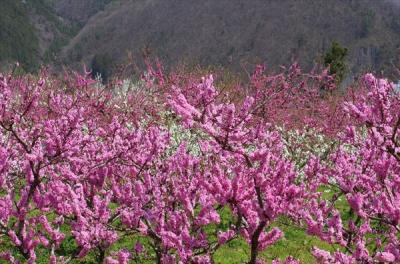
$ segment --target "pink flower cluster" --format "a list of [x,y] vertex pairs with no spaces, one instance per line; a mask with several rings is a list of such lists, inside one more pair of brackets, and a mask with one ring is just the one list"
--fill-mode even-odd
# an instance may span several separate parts
[[[330,244],[337,245],[339,251],[329,252],[315,247],[311,252],[319,263],[400,262],[399,230],[400,226],[400,98],[389,82],[366,74],[358,97],[347,100],[339,97],[333,100],[334,79],[326,74],[303,74],[295,64],[287,72],[274,76],[267,75],[262,67],[257,68],[248,87],[242,87],[243,94],[229,94],[217,88],[212,74],[197,82],[173,80],[169,88],[168,78],[160,71],[150,71],[159,82],[152,80],[149,93],[131,93],[123,104],[110,90],[95,88],[92,80],[80,75],[68,76],[61,82],[42,73],[39,79],[24,77],[0,76],[0,246],[0,258],[11,263],[37,263],[39,252],[48,251],[49,263],[66,263],[91,255],[100,263],[121,264],[151,260],[160,263],[214,263],[214,253],[230,241],[241,238],[248,243],[250,253],[248,263],[264,263],[259,253],[270,248],[286,234],[275,225],[280,218],[289,219],[292,224]],[[286,151],[287,147],[278,126],[286,129],[312,127],[326,135],[336,148],[326,155],[311,157],[305,165],[299,167]],[[172,121],[195,140],[175,142],[166,120],[161,120],[165,113],[174,112]],[[116,244],[128,237],[131,241],[129,248],[117,249]],[[301,263],[292,257],[271,263]],[[62,244],[73,239],[73,249],[64,251]],[[149,116],[140,109],[141,103],[151,109]],[[150,94],[158,88],[163,92]],[[328,196],[323,193],[327,189],[331,192]]]
[[[380,262],[395,263],[400,262],[400,153],[400,94],[394,90],[393,85],[386,80],[376,78],[368,73],[361,84],[368,93],[364,95],[360,95],[355,102],[344,102],[344,109],[356,124],[364,124],[357,128],[350,124],[340,137],[341,145],[329,156],[329,163],[320,171],[325,181],[335,193],[329,200],[319,197],[310,204],[316,209],[307,214],[305,220],[309,228],[308,232],[319,237],[326,242],[339,245],[343,248],[343,252],[331,253],[317,249],[313,251],[315,257],[325,263],[367,263]],[[347,211],[341,213],[334,208],[339,206],[341,198],[348,203]]]

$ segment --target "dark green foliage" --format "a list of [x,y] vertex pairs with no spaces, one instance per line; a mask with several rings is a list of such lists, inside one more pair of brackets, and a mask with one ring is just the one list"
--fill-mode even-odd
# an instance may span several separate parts
[[102,10],[100,11],[104,10],[105,6],[111,2],[113,0],[97,0],[96,2],[95,0],[96,7],[95,5],[95,9],[100,10]]
[[91,65],[92,73],[92,75],[95,79],[99,74],[104,82],[106,82],[110,76],[111,76],[114,65],[113,59],[112,58],[109,54],[105,53],[106,54],[97,54],[93,57]]
[[395,33],[400,34],[400,20],[398,16],[395,16],[391,18],[389,25],[390,27]]
[[342,46],[337,42],[333,42],[332,45],[325,55],[324,58],[324,65],[329,68],[329,70],[330,74],[335,75],[337,83],[341,83],[341,82],[345,76],[346,70],[346,57],[348,54],[348,49]]
[[19,61],[24,69],[30,71],[37,69],[39,58],[39,46],[35,28],[33,26],[30,22],[28,16],[28,6],[21,1],[9,0],[1,0],[0,21],[0,61]]
[[368,11],[362,14],[361,17],[361,23],[359,32],[359,36],[360,38],[364,38],[368,36],[373,26],[375,18],[375,14],[372,10],[368,10]]
[[[50,63],[54,61],[57,54],[66,43],[77,33],[79,29],[75,23],[65,23],[54,13],[53,0],[31,0],[25,1],[17,0],[0,0],[0,60],[7,69],[7,63],[19,62],[25,71],[30,72],[36,71],[41,63]],[[46,49],[42,50],[39,46],[39,40],[43,37],[37,29],[35,22],[43,25],[49,32],[49,34],[54,36]],[[33,17],[39,18],[38,21],[32,20]]]

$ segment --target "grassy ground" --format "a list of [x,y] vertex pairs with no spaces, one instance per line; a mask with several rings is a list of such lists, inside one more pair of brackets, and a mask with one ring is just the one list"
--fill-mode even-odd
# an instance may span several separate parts
[[[302,263],[316,263],[310,252],[313,246],[317,246],[320,248],[327,250],[334,251],[334,247],[323,242],[322,242],[317,238],[306,235],[303,230],[285,224],[285,219],[273,226],[277,226],[285,233],[285,237],[269,248],[260,254],[267,260],[271,260],[277,258],[284,259],[290,255],[301,260]],[[215,259],[216,263],[227,264],[244,263],[249,259],[250,249],[246,242],[242,239],[237,239],[225,245],[218,250],[215,255]],[[124,237],[111,249],[113,250],[126,248],[127,249],[132,249],[136,242],[140,240],[142,243],[146,244],[146,241],[137,237]],[[59,251],[60,251],[67,255],[72,252],[76,245],[72,237],[68,237],[62,244]],[[97,263],[95,253],[88,254],[88,256],[81,260],[74,261],[73,263],[80,263],[91,264]],[[38,256],[37,263],[48,263],[49,256],[47,251],[43,250],[40,250]],[[0,244],[0,251],[10,247],[6,244]],[[143,263],[154,263],[151,261],[143,261]]]
[[[283,260],[290,255],[301,260],[302,263],[316,263],[310,252],[313,246],[330,251],[335,251],[336,248],[321,241],[317,238],[309,236],[301,229],[285,225],[284,223],[279,223],[273,226],[277,226],[285,233],[285,237],[272,246],[261,253],[261,256],[268,260],[279,258]],[[214,256],[216,263],[225,264],[245,263],[248,261],[250,254],[250,249],[248,244],[242,239],[238,239],[230,242],[219,249]],[[136,237],[127,237],[122,239],[121,239],[119,243],[112,248],[115,249],[121,249],[123,248],[132,249],[136,241],[140,240]],[[73,262],[76,263],[96,263],[95,254],[90,254],[84,260]],[[73,248],[73,244],[72,239],[69,243],[64,243],[64,250],[68,251],[68,244]],[[143,261],[143,263],[153,263],[153,261]],[[141,240],[142,243],[146,243],[146,241]],[[40,263],[47,263],[44,261]]]
[[[275,222],[271,227],[279,227],[284,233],[284,237],[275,244],[264,251],[259,255],[269,261],[278,258],[283,260],[289,255],[301,260],[301,263],[316,263],[311,253],[311,249],[315,246],[332,252],[337,250],[337,247],[328,244],[315,237],[307,235],[305,231],[298,227],[293,226],[288,219],[282,217]],[[242,239],[236,239],[218,249],[214,256],[216,263],[225,264],[246,263],[250,255],[250,246]],[[146,240],[137,236],[127,236],[122,238],[108,250],[113,251],[123,249],[132,250],[138,240],[145,245],[149,243]],[[68,236],[63,242],[57,252],[60,255],[70,255],[77,246],[72,236]],[[221,213],[221,222],[219,225],[220,228],[225,229],[232,223],[229,222],[230,216],[229,209],[224,209]],[[98,263],[96,260],[96,252],[92,252],[83,259],[73,261],[72,263],[91,264]],[[40,249],[38,253],[37,263],[48,263],[49,257],[49,252],[45,249]],[[349,216],[347,215],[348,207],[343,197],[338,202],[337,206],[343,214],[342,217],[346,220]],[[8,249],[13,248],[0,237],[0,252],[4,249]],[[211,225],[207,231],[213,241],[216,239],[211,233],[214,229]],[[332,193],[325,189],[324,194],[325,198],[329,199]],[[70,234],[68,226],[64,226],[62,231],[66,234]],[[152,261],[140,260],[132,263],[155,263]],[[154,255],[150,251],[150,255]]]

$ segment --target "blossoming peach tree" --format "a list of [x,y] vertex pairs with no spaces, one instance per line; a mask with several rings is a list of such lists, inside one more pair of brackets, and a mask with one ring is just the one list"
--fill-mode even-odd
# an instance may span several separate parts
[[[311,252],[320,263],[399,262],[400,186],[400,148],[399,144],[400,108],[399,95],[387,81],[367,75],[355,100],[344,97],[333,101],[334,78],[326,74],[304,74],[295,66],[276,76],[267,75],[262,67],[257,68],[248,86],[241,87],[242,95],[218,89],[211,74],[198,81],[168,77],[160,71],[150,71],[151,79],[139,89],[127,90],[123,96],[117,96],[112,90],[99,86],[85,76],[68,75],[61,81],[42,73],[38,78],[0,75],[0,259],[12,263],[37,263],[39,259],[52,263],[73,263],[90,255],[99,263],[215,263],[214,254],[224,245],[238,239],[246,240],[250,252],[248,263],[264,263],[259,253],[267,250],[285,235],[274,223],[282,217],[290,219],[292,224],[327,243],[337,245],[338,251],[330,252],[316,248]],[[307,136],[305,140],[291,140],[291,129],[315,131],[315,137]],[[291,256],[283,260],[275,259],[272,263],[300,263]],[[324,146],[322,153],[313,150],[314,142]],[[296,151],[291,151],[292,142],[299,142]],[[341,198],[347,205],[344,210],[338,204]],[[323,191],[328,188],[332,194],[327,197]],[[321,143],[321,138],[327,138],[327,144]]]
[[[321,182],[330,186],[335,192],[329,201],[318,198],[310,204],[316,210],[307,212],[304,219],[308,225],[308,232],[319,237],[329,243],[340,245],[344,250],[333,254],[316,248],[313,253],[319,261],[325,263],[372,263],[377,262],[396,263],[400,261],[400,243],[399,239],[400,227],[400,130],[400,94],[395,90],[393,85],[386,80],[376,78],[370,74],[366,74],[363,85],[369,93],[362,95],[354,102],[344,102],[344,109],[353,119],[355,124],[364,124],[358,128],[353,125],[349,125],[341,136],[341,143],[337,150],[331,154],[330,161],[320,172]],[[340,198],[344,198],[349,206],[344,213],[336,209]]]

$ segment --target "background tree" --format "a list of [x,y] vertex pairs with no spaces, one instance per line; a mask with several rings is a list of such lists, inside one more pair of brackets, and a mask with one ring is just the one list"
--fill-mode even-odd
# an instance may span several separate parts
[[331,47],[327,52],[324,57],[324,65],[329,68],[329,73],[336,76],[336,79],[337,83],[341,83],[342,79],[343,80],[346,73],[346,63],[345,59],[348,54],[348,49],[344,47],[337,42],[333,42]]
[[111,75],[112,74],[113,66],[114,65],[112,57],[107,53],[103,54],[96,54],[93,58],[91,64],[92,73],[92,77],[95,78],[99,75],[101,76],[103,82],[106,82]]

